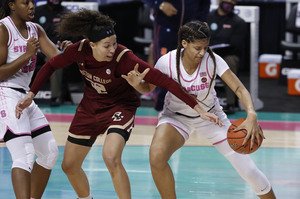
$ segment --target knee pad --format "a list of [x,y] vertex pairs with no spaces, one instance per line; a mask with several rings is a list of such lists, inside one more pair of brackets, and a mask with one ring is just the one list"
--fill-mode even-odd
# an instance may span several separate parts
[[11,154],[13,163],[12,166],[12,168],[20,168],[25,170],[29,172],[31,172],[33,166],[35,155],[34,147],[33,147],[32,143],[26,143],[25,146],[24,151],[21,152],[23,153],[15,154]]
[[47,144],[47,148],[43,148],[41,151],[41,149],[37,149],[36,152],[38,157],[36,161],[37,163],[38,164],[43,167],[50,170],[53,168],[57,160],[58,156],[58,148],[55,140],[53,139],[51,139]]

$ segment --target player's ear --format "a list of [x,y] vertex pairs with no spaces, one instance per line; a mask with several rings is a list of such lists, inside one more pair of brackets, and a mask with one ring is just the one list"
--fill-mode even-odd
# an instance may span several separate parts
[[181,43],[184,48],[186,48],[188,44],[189,43],[185,40],[182,40]]

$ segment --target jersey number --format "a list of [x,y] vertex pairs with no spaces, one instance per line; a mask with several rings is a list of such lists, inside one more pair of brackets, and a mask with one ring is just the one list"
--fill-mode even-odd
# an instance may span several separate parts
[[107,94],[107,92],[104,86],[101,84],[94,82],[86,78],[89,82],[90,81],[90,82],[92,86],[97,92],[99,94]]

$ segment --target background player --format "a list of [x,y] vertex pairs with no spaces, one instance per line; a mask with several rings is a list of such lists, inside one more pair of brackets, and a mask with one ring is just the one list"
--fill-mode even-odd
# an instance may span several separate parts
[[[3,0],[0,12],[1,19],[0,24],[0,114],[0,141],[4,141],[12,157],[12,169],[11,174],[14,191],[17,199],[29,199],[30,196],[36,199],[41,198],[47,184],[52,169],[56,162],[58,154],[57,145],[47,121],[45,117],[35,103],[32,103],[26,111],[24,111],[23,116],[20,120],[17,120],[13,113],[18,100],[26,96],[36,64],[36,54],[39,47],[47,57],[53,57],[60,53],[52,42],[50,41],[42,27],[29,21],[33,19],[35,6],[33,0]],[[37,155],[37,160],[35,161],[35,154]]]

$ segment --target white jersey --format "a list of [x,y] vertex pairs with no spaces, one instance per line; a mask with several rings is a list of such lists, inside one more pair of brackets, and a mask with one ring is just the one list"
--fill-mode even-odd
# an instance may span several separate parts
[[[196,96],[198,100],[202,101],[205,105],[199,102],[198,103],[203,109],[207,111],[215,105],[219,106],[219,102],[214,88],[215,84],[215,81],[213,81],[210,90],[209,89],[211,80],[214,73],[214,65],[213,60],[207,51],[201,62],[193,74],[189,75],[185,70],[182,63],[182,59],[180,59],[180,80],[181,84],[186,90],[189,94]],[[177,82],[178,82],[177,76],[176,61],[176,49],[166,54],[161,57],[157,62],[154,68],[156,68]],[[177,112],[186,115],[194,117],[199,115],[196,111],[191,108],[170,92],[167,92],[166,97],[165,95],[164,110],[168,109],[173,112]],[[221,57],[214,53],[216,60],[216,75],[220,76],[229,68],[225,61]],[[209,91],[208,97],[206,96]]]
[[[8,54],[7,58],[6,63],[11,63],[25,53],[27,48],[27,41],[32,37],[38,38],[38,32],[37,28],[35,24],[31,22],[26,22],[27,29],[28,33],[28,38],[24,38],[20,33],[11,18],[9,16],[4,18],[0,22],[5,25],[8,31],[9,35],[9,39],[7,44],[8,48]],[[0,87],[6,87],[21,88],[25,90],[29,90],[29,86],[36,64],[37,55],[34,55],[19,71],[9,78],[0,82]]]

